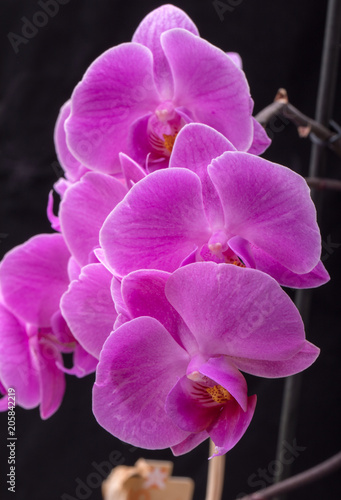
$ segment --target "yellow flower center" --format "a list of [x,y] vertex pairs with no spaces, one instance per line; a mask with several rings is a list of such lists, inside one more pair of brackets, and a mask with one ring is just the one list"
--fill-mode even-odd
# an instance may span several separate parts
[[216,385],[212,387],[207,387],[206,390],[210,395],[214,401],[220,404],[223,404],[232,399],[233,399],[233,397],[225,388],[220,385]]
[[175,139],[177,135],[177,133],[176,133],[173,135],[162,134],[164,139],[164,146],[171,154],[174,145]]

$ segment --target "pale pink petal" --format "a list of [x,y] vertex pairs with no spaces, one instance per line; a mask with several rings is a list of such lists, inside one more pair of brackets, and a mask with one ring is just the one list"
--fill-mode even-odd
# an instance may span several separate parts
[[171,97],[173,90],[173,82],[172,77],[168,63],[161,46],[160,37],[163,32],[173,28],[182,28],[187,30],[195,35],[199,35],[197,28],[185,12],[175,6],[167,4],[157,8],[148,14],[142,21],[133,35],[132,41],[140,43],[146,46],[152,51],[154,60],[154,66],[155,80],[158,87],[164,98]]
[[224,355],[271,361],[288,359],[301,349],[305,340],[304,327],[299,313],[294,304],[274,279],[259,271],[235,266],[210,262],[198,262],[184,267],[174,272],[167,281],[165,289],[167,298],[183,319],[198,342],[200,351],[209,356]]
[[176,427],[164,409],[165,400],[169,392],[185,371],[188,360],[188,355],[173,339],[161,324],[156,319],[145,317],[140,317],[122,325],[119,329],[112,333],[105,343],[102,351],[97,369],[97,375],[93,393],[93,410],[96,418],[101,426],[118,438],[134,445],[148,449],[158,449],[172,446],[184,440],[189,434]]
[[69,281],[67,268],[70,255],[61,234],[42,234],[33,237],[23,244],[16,247],[6,254],[0,267],[0,278],[1,288],[4,300],[9,309],[25,321],[41,327],[49,326],[52,315],[58,310],[60,298],[67,288]]
[[15,392],[16,403],[26,409],[32,408],[38,405],[40,400],[39,379],[37,369],[30,348],[29,338],[24,324],[17,319],[17,318],[0,303],[0,322],[1,326],[0,345],[0,378],[2,385],[5,389],[14,388]]
[[111,282],[112,276],[101,263],[97,264],[91,264],[83,267],[79,278],[71,283],[66,293],[62,296],[60,305],[62,313],[74,337],[81,345],[88,352],[98,359],[104,342],[111,332],[117,315],[111,295]]
[[135,184],[147,175],[145,172],[135,161],[128,156],[123,153],[119,153],[119,156],[122,170],[125,180],[127,188],[129,189]]
[[96,59],[88,69],[82,80],[75,89],[71,101],[71,114],[65,123],[68,146],[74,156],[84,165],[91,169],[107,173],[116,173],[120,171],[118,153],[125,150],[126,141],[128,128],[136,119],[155,109],[160,101],[153,79],[153,59],[151,51],[142,45],[135,43],[125,43],[108,50]]
[[224,52],[202,39],[183,29],[174,29],[161,34],[161,44],[170,65],[174,81],[174,94],[173,101],[179,106],[183,106],[191,110],[195,121],[207,124],[220,132],[239,150],[247,150],[252,143],[253,127],[251,114],[252,106],[248,84],[244,74]]
[[236,401],[230,401],[225,404],[219,419],[217,419],[211,427],[207,429],[207,431],[216,447],[215,451],[212,457],[222,455],[224,454],[234,447],[244,434],[246,431],[252,419],[256,404],[257,396],[252,396],[248,398],[248,403],[247,410],[244,412]]
[[268,136],[263,126],[253,118],[253,126],[254,128],[253,141],[250,147],[247,152],[251,154],[258,155],[262,154],[271,144],[271,140]]
[[65,172],[65,176],[69,181],[73,182],[77,181],[89,170],[81,164],[72,154],[69,149],[66,142],[66,137],[64,125],[67,118],[69,117],[71,108],[71,102],[67,101],[61,109],[57,119],[54,134],[54,140],[57,156],[60,163]]
[[191,253],[195,247],[203,244],[209,236],[209,230],[203,207],[200,179],[187,169],[173,169],[156,171],[140,181],[130,190],[124,199],[107,218],[100,233],[100,239],[106,260],[116,274],[124,275],[134,270],[151,268],[168,271],[172,271],[178,267],[185,257]]
[[303,178],[289,169],[256,156],[239,152],[226,152],[217,159],[214,159],[209,167],[210,176],[220,196],[225,215],[225,226],[227,233],[231,236],[238,235],[270,254],[272,258],[295,273],[303,274],[312,270],[318,263],[321,251],[321,239],[316,220],[316,210],[310,196],[310,190]]
[[241,370],[247,373],[263,377],[271,378],[286,377],[301,372],[310,366],[318,357],[320,350],[314,345],[307,341],[305,341],[301,350],[292,357],[286,360],[278,361],[272,361],[262,360],[262,361],[251,359],[233,358],[233,363]]
[[113,177],[96,172],[90,172],[83,176],[81,180],[68,189],[62,201],[60,208],[60,223],[65,240],[72,254],[81,265],[88,265],[90,255],[95,248],[99,246],[99,231],[105,219],[112,210],[124,197],[127,191],[123,184]]
[[212,159],[218,157],[226,151],[234,151],[235,149],[229,141],[221,134],[207,125],[193,123],[185,126],[179,133],[176,139],[170,160],[169,168],[179,167],[189,169],[198,175],[202,184],[203,196],[206,216],[212,228],[217,227],[222,227],[224,223],[224,216],[220,200],[217,192],[209,176],[207,167],[211,163]]
[[47,419],[56,412],[60,405],[64,395],[65,389],[65,377],[63,372],[59,369],[58,364],[62,364],[62,357],[55,344],[46,338],[40,338],[36,337],[33,345],[39,369],[40,391],[40,396],[41,400],[40,405],[40,414],[42,419]]

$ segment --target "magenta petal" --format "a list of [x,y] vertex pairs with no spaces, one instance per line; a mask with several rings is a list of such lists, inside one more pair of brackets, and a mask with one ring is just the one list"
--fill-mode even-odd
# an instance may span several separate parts
[[284,360],[292,356],[301,349],[305,340],[304,328],[299,312],[288,296],[272,278],[257,270],[210,262],[199,262],[184,267],[175,271],[166,283],[166,297],[181,316],[197,340],[200,350],[208,356],[225,355],[263,360]]
[[0,344],[0,379],[2,384],[6,389],[15,387],[17,404],[27,409],[32,408],[38,405],[40,401],[39,379],[37,369],[30,348],[29,339],[24,324],[19,321],[16,317],[0,303],[0,323],[1,327]]
[[187,453],[192,450],[200,444],[209,437],[208,433],[206,431],[202,431],[202,432],[190,434],[186,439],[178,444],[171,447],[174,456],[178,456]]
[[252,253],[257,263],[257,268],[273,277],[280,285],[295,288],[312,288],[320,286],[324,284],[330,280],[330,277],[323,264],[321,261],[308,273],[300,274],[294,273],[277,262],[267,253],[252,245]]
[[[197,345],[192,335],[184,324],[181,318],[165,297],[165,286],[170,274],[162,271],[152,270],[142,270],[128,274],[122,281],[122,296],[132,319],[141,316],[149,316],[155,318],[163,325],[176,341],[179,344],[187,350],[195,349]],[[181,340],[179,336],[179,330],[181,330]]]
[[81,267],[78,263],[74,257],[70,257],[68,265],[68,272],[69,280],[70,282],[74,280],[74,279],[78,279],[78,277],[81,271]]
[[168,63],[161,46],[160,37],[163,32],[173,28],[182,28],[187,30],[195,35],[199,35],[197,28],[184,11],[172,5],[164,5],[149,13],[142,21],[133,35],[132,41],[137,42],[147,47],[152,51],[154,60],[154,66],[155,80],[158,87],[164,98],[172,96],[173,88],[173,82],[172,77]]
[[239,69],[242,69],[243,66],[241,56],[240,57],[239,53],[233,52],[227,52],[226,54],[234,63]]
[[263,126],[253,118],[254,133],[253,137],[253,141],[250,147],[247,152],[251,154],[258,155],[262,154],[269,146],[271,144],[271,140],[268,136]]
[[246,153],[236,152],[226,152],[209,166],[209,172],[212,180],[220,196],[225,215],[225,225],[227,232],[231,235],[239,235],[271,255],[273,259],[294,272],[301,274],[311,271],[318,263],[321,250],[321,239],[316,220],[316,209],[310,197],[310,191],[304,179],[296,173],[285,167]]
[[[175,385],[168,395],[165,407],[167,413],[173,422],[180,428],[188,432],[195,433],[204,431],[219,415],[221,406],[216,404],[206,405],[202,401],[202,397],[198,396],[198,392],[200,389],[195,382],[187,378],[187,376],[183,376]],[[211,398],[204,388],[202,391],[207,400],[210,402]]]
[[97,375],[93,393],[93,411],[100,425],[120,439],[134,445],[148,449],[158,449],[172,446],[184,440],[188,434],[178,428],[164,410],[164,406],[168,393],[185,371],[188,361],[188,355],[173,339],[161,324],[153,318],[140,317],[122,325],[119,329],[112,333],[104,345],[97,369]]
[[183,29],[174,29],[161,34],[161,44],[170,65],[174,81],[174,102],[191,110],[195,121],[207,124],[220,132],[239,150],[247,150],[251,145],[253,134],[253,126],[251,114],[251,100],[247,81],[244,74],[224,52],[202,39]]
[[211,226],[222,227],[224,223],[224,216],[220,200],[217,192],[209,176],[207,167],[211,163],[212,159],[218,157],[226,151],[234,151],[235,149],[229,141],[221,134],[212,128],[202,124],[193,123],[185,126],[179,133],[175,142],[171,157],[169,166],[189,169],[198,175],[202,184],[203,196],[206,215]]
[[57,339],[59,343],[59,345],[61,352],[72,352],[74,346],[75,340],[66,322],[59,309],[55,313],[51,318],[51,326],[53,334]]
[[35,345],[34,349],[36,354],[39,368],[40,388],[41,399],[40,410],[41,419],[47,419],[59,408],[65,391],[65,377],[63,372],[58,368],[58,364],[62,364],[62,357],[55,345],[55,344],[46,338],[42,338],[39,340],[35,338]]
[[70,250],[73,255],[81,265],[85,265],[89,263],[89,257],[94,248],[99,247],[99,231],[106,217],[112,210],[124,197],[127,191],[123,184],[116,179],[110,176],[96,172],[89,172],[81,180],[68,189],[62,202],[60,208],[60,221],[63,234],[66,242]]
[[208,377],[226,389],[233,397],[245,412],[247,407],[247,386],[245,378],[243,376],[233,363],[224,356],[218,356],[220,357],[211,358],[199,368],[200,373]]
[[126,183],[128,189],[130,189],[133,185],[146,176],[146,174],[140,166],[132,159],[128,156],[123,153],[120,153],[119,156],[122,170]]
[[112,275],[101,263],[96,264],[91,264],[84,267],[78,279],[72,282],[67,292],[62,297],[60,306],[64,317],[74,337],[83,347],[88,352],[98,359],[100,352],[105,341],[111,332],[117,315],[111,295],[111,283]]
[[30,239],[23,244],[16,247],[6,254],[0,268],[0,280],[3,297],[8,308],[25,321],[41,327],[49,326],[51,316],[58,310],[60,298],[67,288],[69,281],[67,268],[70,255],[61,234],[41,234]]
[[[150,138],[147,130],[148,122],[152,114],[148,113],[147,115],[140,117],[131,125],[127,138],[127,145],[126,150],[128,155],[143,168],[147,168],[147,164],[148,156],[151,152]],[[121,164],[122,167],[122,161]]]
[[156,171],[140,181],[130,190],[124,199],[107,218],[100,233],[100,240],[107,261],[114,272],[120,275],[124,275],[134,270],[151,268],[163,270],[170,272],[177,268],[185,257],[192,252],[195,246],[200,246],[209,238],[209,228],[205,217],[203,205],[200,179],[193,173],[185,169],[174,169]]
[[60,229],[59,217],[55,216],[53,212],[54,199],[53,196],[53,192],[52,189],[49,193],[48,198],[47,211],[47,217],[49,221],[51,224],[51,228],[55,230],[56,231],[60,232],[61,228]]
[[127,131],[130,125],[138,118],[155,109],[159,103],[159,96],[153,80],[153,57],[149,49],[136,43],[126,43],[108,50],[95,60],[75,89],[71,101],[71,113],[65,125],[66,129],[68,146],[75,157],[84,165],[92,169],[107,173],[117,173],[120,169],[118,158],[118,153],[125,150]]
[[[243,238],[239,236],[235,236],[228,240],[228,245],[233,252],[239,257],[241,258],[243,263],[248,267],[256,268],[256,264],[254,255],[251,246],[248,241]],[[267,273],[270,274],[272,273]]]
[[57,120],[54,135],[54,139],[57,156],[60,163],[65,172],[66,178],[72,182],[77,181],[89,170],[81,164],[71,153],[66,143],[66,136],[64,127],[66,119],[69,117],[71,108],[71,102],[67,101],[61,109]]
[[95,372],[98,363],[98,359],[94,357],[85,350],[83,348],[81,345],[77,344],[75,347],[73,354],[73,367],[68,369],[61,365],[57,364],[61,371],[70,375],[73,375],[79,378],[83,377],[94,372]]
[[300,372],[309,367],[318,357],[320,350],[314,345],[307,341],[305,341],[302,348],[292,357],[286,360],[280,361],[261,361],[252,359],[234,358],[233,363],[241,370],[247,373],[258,376],[270,378],[286,377]]
[[244,412],[239,405],[235,401],[231,401],[225,404],[222,412],[218,420],[207,430],[216,447],[215,453],[211,456],[218,456],[224,454],[234,447],[241,438],[247,429],[252,419],[256,404],[257,396],[252,396],[248,398],[248,403],[247,410]]

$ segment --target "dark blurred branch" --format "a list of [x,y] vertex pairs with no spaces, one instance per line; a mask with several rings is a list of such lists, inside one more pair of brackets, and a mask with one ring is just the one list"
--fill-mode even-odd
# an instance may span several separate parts
[[297,126],[300,137],[306,137],[310,134],[313,134],[313,142],[317,138],[329,148],[334,151],[337,155],[341,157],[341,135],[330,130],[313,119],[305,115],[295,107],[289,103],[286,90],[280,88],[273,103],[266,107],[255,116],[256,120],[265,127],[273,117],[281,115],[289,120]]
[[310,177],[305,178],[305,179],[307,183],[311,188],[319,190],[323,190],[327,189],[341,191],[341,181],[337,180],[323,178],[311,177]]
[[240,500],[265,500],[271,498],[275,495],[278,495],[289,492],[296,489],[318,480],[327,475],[341,468],[341,452],[340,452],[314,467],[292,477],[247,496],[242,497]]

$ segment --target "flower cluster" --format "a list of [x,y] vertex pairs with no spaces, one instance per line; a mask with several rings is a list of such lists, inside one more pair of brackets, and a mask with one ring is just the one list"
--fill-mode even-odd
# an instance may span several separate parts
[[[42,418],[48,418],[60,405],[65,387],[65,373],[80,377],[96,371],[92,408],[99,423],[112,434],[136,446],[152,449],[171,447],[174,454],[186,453],[210,436],[216,446],[216,456],[229,451],[245,433],[255,410],[256,396],[249,396],[243,372],[263,377],[285,377],[310,367],[320,350],[306,340],[299,312],[280,285],[298,288],[317,287],[330,279],[320,259],[321,241],[314,208],[306,181],[288,168],[259,158],[270,142],[261,126],[252,118],[252,101],[239,56],[225,53],[201,38],[195,25],[182,10],[167,4],[150,13],[138,27],[131,41],[108,50],[92,64],[59,114],[55,131],[56,151],[66,176],[54,185],[61,199],[57,217],[53,212],[53,199],[50,195],[47,211],[54,233],[38,235],[7,253],[0,266],[0,391],[5,397],[9,387],[16,387],[17,403],[26,409],[39,405]],[[62,353],[73,353],[73,368],[65,368]],[[0,399],[0,409],[7,409],[7,397]]]

